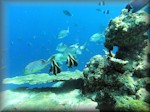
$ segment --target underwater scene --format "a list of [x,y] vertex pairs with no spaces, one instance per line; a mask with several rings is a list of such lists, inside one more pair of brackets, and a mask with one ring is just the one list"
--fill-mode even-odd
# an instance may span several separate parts
[[150,112],[150,59],[150,23],[149,19],[150,15],[149,6],[150,0],[133,0],[111,1],[107,0],[83,1],[64,1],[20,1],[3,1],[1,9],[2,25],[1,53],[0,68],[1,81],[0,102],[0,111],[3,112],[12,111],[17,112],[39,111],[41,112],[46,111],[51,112],[57,111],[65,112],[78,111],[97,112],[113,111],[120,112],[128,111],[135,112]]

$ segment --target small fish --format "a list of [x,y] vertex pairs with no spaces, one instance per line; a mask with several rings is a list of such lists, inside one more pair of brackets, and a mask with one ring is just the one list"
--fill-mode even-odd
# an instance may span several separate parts
[[18,41],[22,41],[23,40],[22,37],[18,37],[17,39]]
[[67,48],[68,46],[65,44],[61,42],[62,43],[60,43],[57,45],[56,50],[60,52],[64,52]]
[[70,68],[73,66],[78,66],[78,63],[74,56],[72,56],[69,52],[68,57],[66,63],[69,69]]
[[24,70],[24,74],[28,74],[35,73],[39,72],[46,67],[48,67],[46,66],[50,63],[45,60],[41,59],[40,60],[34,61],[30,63],[26,66]]
[[58,33],[57,38],[57,39],[61,39],[66,37],[67,35],[68,37],[69,31],[69,26],[66,30],[62,30]]
[[105,14],[109,14],[109,10],[104,10],[103,13]]
[[53,55],[48,59],[48,63],[49,61],[51,63],[53,58],[54,58],[56,62],[62,65],[63,63],[64,62],[65,62],[67,58],[67,54],[65,53],[57,53]]
[[128,3],[125,8],[126,9],[127,9],[129,13],[132,9],[132,8]]
[[29,42],[26,44],[30,47],[33,45],[31,44],[33,43]]
[[55,58],[51,59],[51,66],[49,72],[53,72],[51,73],[55,75],[61,72],[61,70],[58,63],[53,59]]
[[100,12],[101,11],[103,11],[101,9],[97,8],[96,10]]
[[67,10],[63,10],[63,13],[68,16],[74,16]]
[[105,36],[104,35],[99,33],[97,33],[93,34],[90,38],[91,43],[92,42],[96,42],[100,41],[101,38]]
[[74,26],[77,27],[79,25],[76,23],[74,23]]
[[108,10],[107,9],[106,14],[109,14],[111,12]]
[[78,43],[73,44],[67,47],[67,48],[63,53],[67,54],[67,56],[69,52],[70,53],[75,56],[75,55],[79,54],[83,54],[82,53],[83,50],[87,50],[87,46],[86,48],[87,44],[87,42],[86,42],[82,45],[81,45]]
[[105,5],[105,1],[101,1],[97,4],[100,6],[104,6]]

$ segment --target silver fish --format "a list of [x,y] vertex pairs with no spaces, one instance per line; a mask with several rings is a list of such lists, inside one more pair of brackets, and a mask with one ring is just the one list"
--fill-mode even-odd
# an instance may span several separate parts
[[69,46],[68,47],[65,51],[64,53],[68,53],[66,54],[71,53],[73,55],[82,54],[82,51],[85,50],[87,51],[88,48],[86,47],[87,45],[86,41],[83,45],[81,45],[78,43],[73,44]]
[[64,63],[67,59],[67,54],[65,53],[58,53],[53,55],[47,60],[47,61],[51,63],[53,58],[54,60],[55,58],[55,61],[61,65],[63,64],[63,61]]
[[[86,42],[82,45],[81,45],[78,43],[73,44],[69,46],[63,43],[58,44],[58,47],[57,45],[56,50],[64,54],[62,55],[65,56],[66,59],[66,54],[67,56],[69,52],[70,53],[74,55],[81,54],[82,54],[82,51],[85,50],[89,52],[88,48],[85,46],[87,46],[87,42]],[[59,56],[61,56],[60,54]],[[57,57],[57,56],[56,55],[56,57]]]
[[90,41],[92,42],[96,42],[100,40],[100,39],[104,37],[104,34],[96,33],[94,34],[90,37]]
[[57,39],[61,39],[67,37],[69,33],[69,28],[68,26],[67,30],[62,30],[58,33],[57,38]]
[[57,45],[56,50],[60,52],[64,52],[67,48],[68,46],[65,44],[61,42],[61,43]]
[[30,74],[39,72],[43,69],[47,67],[48,64],[51,64],[45,60],[41,59],[40,60],[34,61],[30,63],[26,66],[24,70],[24,74]]
[[100,6],[104,6],[105,5],[105,1],[101,1],[98,3]]

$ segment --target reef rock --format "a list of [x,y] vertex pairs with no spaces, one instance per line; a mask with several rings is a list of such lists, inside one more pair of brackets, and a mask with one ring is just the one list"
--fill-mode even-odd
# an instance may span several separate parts
[[89,63],[87,63],[86,67],[83,72],[84,78],[84,93],[85,91],[92,92],[96,91],[100,89],[104,83],[103,81],[105,80],[102,80],[104,76],[103,77],[104,71],[103,69],[106,63],[105,59],[106,61],[106,59],[100,55],[97,55],[92,58],[91,59]]
[[107,29],[106,30],[106,38],[105,47],[110,50],[114,49],[113,48],[113,46],[123,47],[127,47],[129,48],[134,46],[132,45],[135,45],[141,42],[143,42],[143,40],[147,38],[147,37],[143,35],[148,29],[150,24],[149,21],[149,14],[148,14],[143,11],[141,11],[137,13],[128,13],[126,9],[123,9],[121,15],[111,20],[109,24]]
[[[148,46],[148,35],[145,33],[148,29],[150,24],[148,20],[148,16],[149,16],[146,12],[140,11],[136,13],[127,13],[127,9],[123,9],[121,15],[111,20],[106,31],[106,36],[105,34],[106,39],[105,43],[104,43],[109,52],[106,56],[102,56],[98,55],[91,58],[83,71],[84,79],[84,88],[83,90],[85,95],[98,103],[98,108],[102,111],[130,111],[137,110],[141,105],[140,111],[150,111],[149,103],[146,99],[150,91],[149,86],[150,88],[150,79],[149,75],[150,65],[149,61]],[[110,53],[114,46],[118,46],[118,50],[115,56]],[[141,91],[146,92],[141,94]]]
[[150,103],[150,92],[148,92],[145,88],[141,88],[137,91],[136,96],[136,98],[142,101],[144,101]]
[[129,112],[127,111],[136,112],[149,112],[150,108],[150,104],[147,103],[140,100],[137,100],[131,97],[125,96],[116,96],[115,100],[116,98],[116,102],[117,101],[115,105],[115,109],[116,109],[123,112]]

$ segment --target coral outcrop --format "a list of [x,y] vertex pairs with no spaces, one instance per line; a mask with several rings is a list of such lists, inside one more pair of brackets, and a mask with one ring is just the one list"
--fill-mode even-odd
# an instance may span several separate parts
[[32,74],[24,76],[18,76],[11,78],[5,78],[3,81],[4,84],[30,84],[32,85],[46,83],[55,82],[66,81],[71,80],[75,80],[82,79],[83,76],[81,71],[77,70],[73,72],[68,71],[59,73],[59,75],[58,73],[56,77],[55,75],[50,76],[50,75],[46,73],[36,74]]
[[[150,90],[148,89],[150,86],[150,78],[148,75],[150,68],[149,62],[147,60],[149,59],[148,55],[148,36],[146,32],[148,29],[150,24],[148,20],[148,16],[149,16],[146,12],[140,11],[136,13],[128,13],[126,9],[123,9],[121,15],[111,20],[106,30],[106,40],[104,44],[107,49],[108,49],[109,53],[105,56],[97,55],[90,59],[85,68],[83,72],[84,78],[84,93],[94,101],[98,102],[98,108],[102,111],[110,110],[121,111],[150,111],[150,99],[148,98],[150,94]],[[119,48],[115,56],[111,55],[111,51],[115,45]]]
[[144,35],[145,31],[147,31],[149,27],[149,14],[148,14],[143,11],[136,13],[131,13],[129,14],[125,8],[120,15],[121,16],[116,17],[116,18],[111,20],[109,24],[107,29],[106,30],[106,38],[105,47],[110,50],[114,49],[113,48],[113,46],[118,46],[119,48],[121,47],[125,47],[129,48],[135,46],[141,42],[143,42],[143,40],[147,39],[147,36]]

